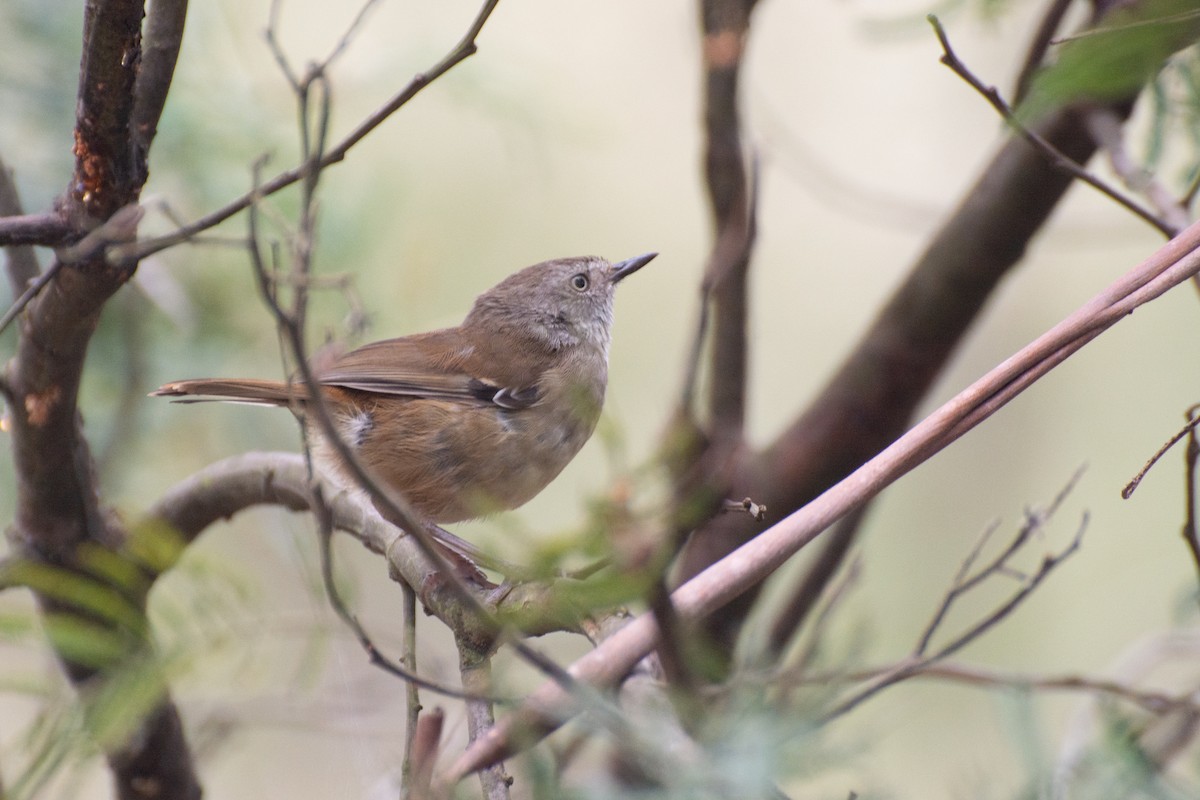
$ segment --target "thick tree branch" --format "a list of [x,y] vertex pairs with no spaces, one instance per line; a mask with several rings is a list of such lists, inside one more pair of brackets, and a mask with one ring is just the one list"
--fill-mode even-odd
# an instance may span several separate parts
[[[1025,140],[1010,137],[948,220],[813,404],[762,453],[748,461],[730,489],[733,494],[751,494],[776,514],[799,508],[897,438],[1002,278],[1015,266],[1072,182],[1068,176],[1049,165]],[[755,534],[757,528],[736,517],[717,517],[691,538],[680,561],[683,575],[694,574]],[[1079,163],[1089,160],[1096,147],[1077,114],[1065,109],[1039,124],[1038,133]],[[730,636],[753,600],[750,595],[724,611],[716,626]],[[844,553],[849,543],[837,544]]]
[[[90,449],[83,434],[77,408],[80,379],[89,343],[104,303],[131,277],[134,262],[117,269],[89,250],[68,253],[41,292],[25,307],[15,359],[8,364],[5,383],[10,394],[12,447],[17,485],[17,508],[11,536],[22,557],[50,563],[67,571],[81,570],[81,553],[85,548],[119,550],[126,532],[101,506]],[[74,137],[75,169],[56,215],[69,223],[69,242],[136,205],[146,174],[145,149],[135,146],[130,122],[134,106],[134,89],[141,58],[142,0],[90,0],[84,7],[84,32]],[[177,710],[165,690],[134,733],[106,754],[113,772],[117,796],[126,800],[154,795],[188,799],[199,797],[200,790]],[[59,654],[71,681],[81,688],[97,675],[95,670]],[[89,614],[88,610],[45,595],[37,595],[45,613]],[[23,220],[59,241],[52,215]],[[140,638],[129,643],[129,658],[144,658],[151,645]],[[131,226],[119,225],[123,237],[133,239],[137,221]],[[130,599],[144,609],[145,595]]]
[[746,280],[754,234],[749,179],[741,138],[739,112],[739,76],[754,0],[701,0],[705,88],[704,94],[705,166],[707,192],[716,232],[714,248],[706,271],[703,302],[713,303],[712,375],[709,395],[713,436],[740,439],[745,414],[746,368]]
[[[762,453],[741,461],[729,491],[734,495],[751,494],[777,515],[802,506],[896,439],[1001,279],[1016,265],[1071,183],[1070,177],[1050,164],[1028,143],[1013,135],[1000,149],[953,215],[947,220],[867,332],[811,406]],[[682,578],[696,573],[757,533],[758,528],[737,517],[716,517],[693,535],[681,557],[678,570]],[[1042,120],[1031,131],[1076,164],[1086,163],[1097,149],[1080,114],[1071,109],[1063,109]],[[756,597],[748,592],[709,624],[720,640],[729,642]],[[829,557],[820,561],[823,570],[838,563],[854,537],[846,533],[844,540],[828,543]],[[805,594],[814,598],[833,573],[813,574]],[[1121,119],[1128,117],[1131,102],[1116,102],[1107,107]],[[1094,3],[1097,19],[1113,4],[1107,0]]]
[[[147,519],[160,521],[178,532],[186,545],[209,526],[258,504],[278,505],[294,511],[310,511],[313,504],[305,461],[300,455],[281,453],[253,453],[222,460],[189,477],[165,494],[147,515]],[[341,491],[327,498],[335,528],[351,534],[371,551],[385,556],[392,571],[415,590],[422,605],[462,637],[484,643],[494,637],[494,627],[474,615],[413,538],[385,520],[367,500]],[[553,584],[525,583],[515,586],[496,607],[496,615],[525,634],[533,636],[560,630],[579,630],[580,612],[556,593]],[[475,586],[479,600],[485,599],[492,586]]]
[[84,42],[76,122],[74,153],[76,160],[74,176],[68,190],[72,215],[81,214],[89,220],[104,220],[135,198],[146,178],[145,153],[139,153],[133,142],[131,123],[134,106],[134,89],[141,62],[141,24],[144,13],[144,0],[90,0],[84,8]]
[[187,0],[149,0],[149,8],[146,19],[142,63],[136,79],[132,117],[132,134],[138,157],[146,161],[166,101],[183,36],[188,4]]

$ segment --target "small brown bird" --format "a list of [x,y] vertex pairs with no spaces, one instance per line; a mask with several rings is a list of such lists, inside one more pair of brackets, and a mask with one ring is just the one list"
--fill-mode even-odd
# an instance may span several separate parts
[[[416,511],[433,523],[454,522],[520,506],[538,494],[570,461],[594,432],[605,394],[615,285],[657,256],[650,253],[614,264],[597,257],[564,258],[544,262],[519,271],[479,296],[461,326],[371,343],[341,356],[316,372],[325,400],[341,435],[372,474],[407,498]],[[246,379],[196,379],[167,383],[153,395],[285,406],[304,406],[305,387],[295,383]],[[309,421],[317,461],[340,483],[350,482],[337,454]]]

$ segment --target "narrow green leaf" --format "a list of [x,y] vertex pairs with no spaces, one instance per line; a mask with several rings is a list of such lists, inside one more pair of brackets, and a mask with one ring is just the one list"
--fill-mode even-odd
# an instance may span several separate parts
[[13,582],[27,587],[47,597],[94,615],[138,634],[144,634],[147,627],[146,618],[141,609],[110,586],[75,572],[51,565],[29,561],[18,561],[10,564],[9,575]]

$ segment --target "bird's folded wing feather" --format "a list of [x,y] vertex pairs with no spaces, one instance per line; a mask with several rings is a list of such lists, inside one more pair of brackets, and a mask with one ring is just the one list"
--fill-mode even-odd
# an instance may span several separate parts
[[457,329],[448,329],[367,344],[340,357],[317,376],[321,384],[381,394],[455,400],[477,404],[494,404],[505,408],[518,409],[532,405],[539,396],[537,382],[540,372],[536,367],[517,373],[496,368],[506,359],[497,360],[488,343],[478,346],[465,342]]

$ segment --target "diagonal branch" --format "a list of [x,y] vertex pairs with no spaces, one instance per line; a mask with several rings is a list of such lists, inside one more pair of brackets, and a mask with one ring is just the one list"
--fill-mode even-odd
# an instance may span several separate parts
[[[815,401],[761,453],[744,459],[730,489],[732,495],[748,494],[778,513],[801,507],[894,441],[910,423],[915,410],[1002,279],[1016,266],[1071,184],[1071,177],[1048,164],[1042,154],[1019,136],[1009,136],[932,241]],[[680,574],[694,575],[755,535],[757,531],[736,518],[713,518],[692,536],[680,557]],[[1072,109],[1062,109],[1041,120],[1032,130],[1076,163],[1086,163],[1097,149],[1081,117]],[[853,528],[843,528],[836,541],[827,542],[828,556],[819,562],[824,572],[810,571],[795,597],[816,598],[854,539]],[[750,591],[708,623],[724,642],[733,638],[756,596]],[[1123,119],[1133,103],[1128,100],[1108,106]]]
[[1015,101],[1019,103],[1026,95],[1036,72],[1044,62],[1046,54],[1072,3],[1072,0],[1051,0],[1030,42],[1021,68],[1018,73],[1013,94]]
[[[935,15],[929,15],[928,19],[944,51],[940,61],[982,95],[1014,130],[1036,148],[1043,152],[1048,161],[1056,168],[1093,187],[1150,224],[1167,236],[1172,236],[1180,230],[1142,206],[1135,200],[1084,168],[1043,136],[1021,123],[995,86],[985,85],[960,59],[952,48],[944,29]],[[1110,124],[1122,122],[1121,118],[1111,113]]]
[[[682,585],[671,597],[682,619],[695,620],[710,614],[763,580],[825,529],[986,418],[1063,360],[1140,306],[1200,272],[1200,223],[1196,223],[1050,330],[948,401],[875,457],[820,496]],[[519,746],[528,746],[560,725],[570,711],[566,696],[556,684],[546,683],[531,695],[525,704],[469,749],[449,769],[446,780],[451,783],[512,753]],[[651,616],[642,614],[568,670],[576,680],[599,687],[616,683],[654,646],[658,633]]]

